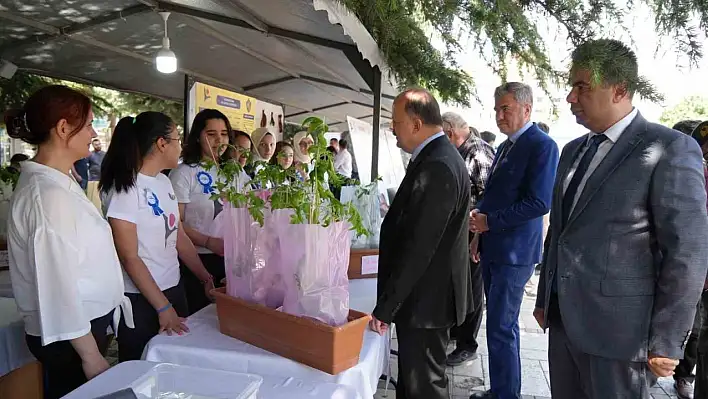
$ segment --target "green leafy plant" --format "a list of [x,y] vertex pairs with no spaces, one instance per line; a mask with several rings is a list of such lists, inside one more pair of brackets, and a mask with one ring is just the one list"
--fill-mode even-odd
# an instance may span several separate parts
[[324,134],[329,130],[327,125],[321,118],[311,117],[303,122],[302,127],[313,139],[314,144],[307,150],[311,157],[310,165],[301,165],[310,171],[305,179],[298,175],[298,170],[294,167],[284,170],[277,164],[272,164],[262,161],[255,162],[253,166],[255,172],[250,184],[257,188],[253,190],[239,191],[237,181],[244,168],[234,160],[217,165],[214,161],[205,163],[206,168],[217,167],[218,178],[214,185],[215,191],[213,198],[222,198],[237,207],[246,207],[253,218],[262,225],[264,221],[265,210],[292,209],[291,224],[319,224],[326,227],[336,222],[348,221],[351,225],[351,229],[358,235],[370,235],[369,231],[364,227],[361,216],[352,203],[342,204],[329,189],[329,185],[340,187],[345,181],[336,173],[333,162],[333,154],[327,150],[327,140]]
[[0,168],[0,181],[4,182],[11,185],[13,190],[15,188],[19,178],[19,171],[13,168],[3,167],[5,168]]

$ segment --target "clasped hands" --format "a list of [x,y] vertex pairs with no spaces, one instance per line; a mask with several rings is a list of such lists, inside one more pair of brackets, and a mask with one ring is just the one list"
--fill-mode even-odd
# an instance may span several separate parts
[[[679,360],[664,357],[649,353],[647,364],[650,371],[658,377],[668,377],[674,375],[674,369],[679,365]],[[535,308],[533,315],[541,328],[546,329],[545,321],[545,310],[542,308]]]
[[477,209],[475,209],[470,212],[469,221],[469,231],[476,233],[483,233],[490,230],[487,223],[487,215],[482,213]]

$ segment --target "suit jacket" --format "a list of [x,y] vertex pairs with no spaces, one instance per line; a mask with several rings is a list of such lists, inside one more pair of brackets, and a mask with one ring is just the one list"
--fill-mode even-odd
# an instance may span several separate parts
[[708,265],[708,246],[704,245],[708,232],[705,183],[700,147],[690,136],[647,121],[638,113],[587,181],[567,222],[562,224],[563,181],[586,140],[587,135],[568,143],[563,151],[554,190],[552,211],[536,305],[548,309],[552,280],[556,276],[560,311],[568,339],[578,348],[587,354],[620,360],[645,361],[649,353],[676,359],[683,358],[683,347],[690,332]]
[[470,196],[470,183],[465,164],[456,149],[445,136],[432,140],[410,164],[381,228],[377,293],[378,299],[373,314],[380,321],[417,328],[441,328],[462,323],[472,304],[468,241],[468,220]]
[[482,234],[480,241],[480,251],[483,261],[508,264],[527,265],[540,263],[543,238],[543,215],[550,211],[552,191],[558,160],[558,147],[550,137],[534,124],[520,136],[502,160],[498,159],[504,152],[504,147],[510,145],[510,140],[505,141],[497,151],[491,173],[487,181],[484,198],[478,205],[479,212],[487,215],[489,231]]

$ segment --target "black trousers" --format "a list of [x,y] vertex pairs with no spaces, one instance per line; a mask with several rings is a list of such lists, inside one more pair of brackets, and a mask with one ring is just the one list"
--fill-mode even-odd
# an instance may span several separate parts
[[446,348],[449,341],[449,328],[435,329],[421,329],[395,325],[398,342],[398,378],[396,392],[396,399],[448,399],[448,380],[445,372]]
[[[696,308],[696,313],[693,326],[684,350],[684,358],[679,363],[675,371],[674,378],[676,380],[682,379],[692,383],[696,377],[693,373],[694,367],[696,367],[698,360],[698,352],[699,338],[704,319],[706,319],[708,310],[708,295],[704,291]],[[704,339],[708,339],[707,335]]]
[[473,262],[470,258],[470,264],[472,284],[473,307],[467,315],[465,320],[461,326],[453,326],[451,330],[451,337],[456,340],[456,348],[463,349],[472,352],[476,352],[478,348],[477,336],[482,322],[484,306],[484,285],[482,275],[482,270],[479,263]]
[[[49,399],[61,398],[88,381],[82,367],[82,360],[69,341],[59,341],[42,347],[41,338],[36,336],[26,335],[26,342],[30,351],[41,364],[43,369],[45,393],[44,398]],[[108,344],[107,335],[107,328],[112,323],[113,311],[106,315],[91,321],[91,332],[95,339],[100,353],[105,356]]]
[[[126,325],[124,315],[121,318],[117,338],[120,362],[135,360],[140,360],[145,347],[151,338],[157,335],[160,327],[158,313],[149,302],[142,294],[126,293],[125,295],[130,299],[132,306],[135,328],[131,329]],[[181,282],[176,286],[163,291],[163,293],[171,304],[179,316],[183,317],[187,317],[187,304],[183,288]]]
[[[200,280],[185,265],[180,262],[180,268],[181,280],[183,284],[187,301],[188,311],[187,315],[191,315],[195,313],[210,304],[211,302],[204,292],[204,288]],[[200,254],[199,256],[208,272],[214,277],[214,283],[217,288],[221,286],[221,281],[225,276],[225,271],[224,258],[215,254]]]
[[703,399],[708,398],[708,291],[703,291],[699,305],[699,313],[701,314],[703,322],[699,330],[698,337],[696,345],[697,349],[695,387],[695,399]]

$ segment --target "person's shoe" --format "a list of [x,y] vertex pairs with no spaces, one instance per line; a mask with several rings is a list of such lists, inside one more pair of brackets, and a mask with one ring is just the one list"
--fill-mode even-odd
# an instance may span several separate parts
[[494,399],[496,398],[494,394],[493,394],[491,390],[486,390],[488,391],[480,391],[474,392],[470,395],[469,399]]
[[694,387],[690,382],[685,379],[681,378],[676,380],[675,384],[675,388],[677,392],[679,398],[684,399],[694,399]]
[[451,367],[454,367],[468,364],[475,360],[478,356],[476,352],[469,351],[464,349],[457,348],[451,353],[447,356],[446,364]]

